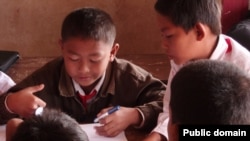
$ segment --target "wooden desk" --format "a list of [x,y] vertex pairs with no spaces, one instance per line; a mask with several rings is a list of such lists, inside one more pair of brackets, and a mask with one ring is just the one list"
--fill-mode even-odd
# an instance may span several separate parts
[[[170,69],[169,61],[166,55],[162,54],[160,55],[121,55],[117,57],[122,58],[123,58],[128,60],[140,66],[150,72],[156,77],[164,81],[166,81],[167,80]],[[27,58],[25,57],[19,59],[6,73],[17,83],[37,69],[39,68],[49,61],[55,58],[56,57],[31,57]],[[128,141],[138,141],[143,139],[149,134],[147,133],[128,128],[125,132],[126,138],[127,136]]]
[[[122,58],[123,58],[128,60],[140,66],[150,72],[156,77],[164,81],[166,81],[170,70],[170,66],[169,61],[166,55],[162,54],[159,54],[155,55],[121,55],[117,57]],[[17,83],[37,69],[41,67],[46,63],[51,60],[55,58],[56,57],[21,57],[15,64],[8,69],[6,73]]]

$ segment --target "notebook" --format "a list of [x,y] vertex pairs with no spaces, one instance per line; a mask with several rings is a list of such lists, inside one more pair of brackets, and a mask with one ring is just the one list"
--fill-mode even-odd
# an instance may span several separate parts
[[0,50],[0,71],[6,72],[19,58],[19,53],[16,51],[10,51]]

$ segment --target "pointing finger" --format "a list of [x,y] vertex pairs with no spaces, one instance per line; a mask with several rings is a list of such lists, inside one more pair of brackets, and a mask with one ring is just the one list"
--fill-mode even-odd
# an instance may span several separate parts
[[27,87],[26,90],[31,91],[29,92],[33,93],[43,90],[44,86],[44,84],[39,84],[41,85],[30,86],[32,87]]

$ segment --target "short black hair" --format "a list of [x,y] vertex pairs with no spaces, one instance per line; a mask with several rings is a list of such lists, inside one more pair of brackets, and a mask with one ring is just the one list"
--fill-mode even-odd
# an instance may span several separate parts
[[209,27],[213,34],[218,35],[221,33],[221,15],[222,7],[221,0],[157,0],[155,4],[155,10],[159,13],[164,16],[166,16],[171,19],[171,20],[176,26],[180,26],[181,27],[187,32],[192,28],[194,27],[196,23],[200,22],[207,25]]
[[172,81],[171,86],[171,91],[170,106],[172,115],[172,119],[173,123],[186,124],[225,124],[229,125],[238,124],[250,124],[250,80],[249,75],[234,64],[229,62],[214,60],[207,60],[205,59],[192,62],[187,64],[177,72]]
[[12,138],[11,137],[11,141],[88,141],[88,139],[87,135],[81,128],[75,120],[68,115],[64,113],[57,110],[49,109],[44,109],[43,113],[41,115],[35,116],[31,118],[26,119],[18,126],[16,131]]
[[115,39],[116,33],[116,31],[114,23],[110,15],[104,11],[97,8],[93,8],[85,7],[86,8],[82,8],[75,10],[67,15],[63,22],[61,32],[62,41],[65,41],[70,38],[75,37],[79,37],[85,39],[93,39],[98,41],[100,40],[105,42],[106,43],[113,43]]

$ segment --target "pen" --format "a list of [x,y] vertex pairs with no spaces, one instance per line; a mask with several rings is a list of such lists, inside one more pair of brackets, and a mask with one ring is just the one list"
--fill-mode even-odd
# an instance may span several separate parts
[[96,118],[94,120],[95,123],[99,121],[101,119],[111,114],[120,109],[120,108],[119,104],[118,106],[116,106],[109,110],[107,112]]

